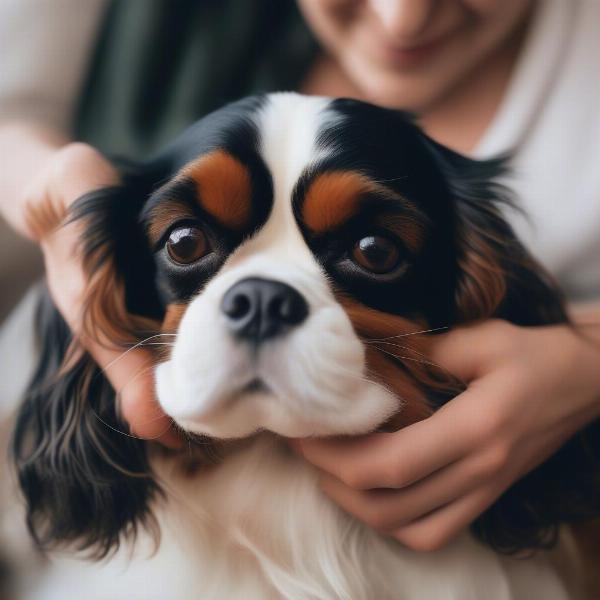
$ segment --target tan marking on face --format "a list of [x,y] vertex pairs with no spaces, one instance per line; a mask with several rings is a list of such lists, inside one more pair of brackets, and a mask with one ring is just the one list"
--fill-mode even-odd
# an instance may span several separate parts
[[410,250],[417,251],[423,243],[424,232],[422,223],[409,214],[418,212],[410,202],[397,193],[359,173],[351,171],[335,171],[319,175],[311,184],[306,194],[302,208],[302,214],[305,225],[314,233],[318,235],[336,230],[358,214],[367,197],[375,195],[380,197],[392,199],[402,204],[407,210],[408,214],[381,214],[375,222],[398,235]]
[[455,377],[430,362],[428,355],[432,337],[419,333],[429,328],[425,321],[412,321],[397,315],[381,312],[361,304],[340,293],[336,293],[338,300],[348,315],[358,336],[365,344],[368,375],[380,382],[398,396],[400,411],[384,425],[383,429],[390,431],[396,430],[430,416],[433,411],[433,406],[428,400],[427,393],[443,394],[450,397],[465,388]]
[[361,197],[368,192],[369,184],[367,179],[354,172],[333,172],[320,175],[312,182],[306,194],[302,208],[304,223],[311,231],[317,234],[325,233],[336,229],[355,216],[360,208]]
[[180,322],[189,306],[186,304],[178,304],[171,304],[167,307],[161,329],[164,333],[176,333]]
[[252,213],[252,193],[250,173],[246,167],[237,159],[223,150],[217,150],[199,158],[186,166],[181,172],[182,176],[191,178],[195,184],[199,203],[216,221],[226,228],[234,230],[241,230],[250,224]]

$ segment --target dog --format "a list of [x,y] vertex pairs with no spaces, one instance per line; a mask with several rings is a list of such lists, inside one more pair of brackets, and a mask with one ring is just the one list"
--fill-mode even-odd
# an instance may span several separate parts
[[[560,451],[512,487],[472,525],[471,531],[440,551],[415,553],[345,514],[319,491],[315,470],[291,452],[284,438],[356,434],[395,430],[425,418],[464,388],[461,382],[423,358],[437,330],[494,317],[524,326],[569,322],[560,290],[517,240],[501,214],[511,197],[498,181],[505,171],[505,160],[475,161],[453,152],[427,137],[407,114],[348,99],[328,99],[284,93],[243,99],[204,117],[158,155],[140,164],[122,164],[122,185],[95,191],[76,201],[71,218],[82,222],[84,264],[89,277],[83,323],[87,336],[119,342],[125,350],[137,344],[154,349],[154,371],[159,404],[189,440],[189,452],[173,453],[127,434],[113,390],[46,297],[37,315],[42,347],[38,369],[17,417],[13,453],[32,535],[41,548],[68,547],[101,563],[63,567],[62,592],[78,590],[89,598],[244,599],[494,599],[568,598],[568,592],[545,551],[559,539],[559,524],[599,514],[597,460],[589,428],[573,438]],[[402,352],[380,340],[404,335]],[[537,550],[527,560],[509,556]]]

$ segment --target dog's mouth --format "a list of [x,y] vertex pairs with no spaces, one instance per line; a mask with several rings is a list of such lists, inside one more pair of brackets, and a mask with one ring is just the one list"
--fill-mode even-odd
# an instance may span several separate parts
[[[189,324],[185,321],[169,360],[159,364],[156,370],[157,394],[163,410],[186,430],[217,438],[243,438],[259,431],[268,431],[288,437],[365,433],[373,430],[398,410],[398,399],[387,387],[371,377],[365,369],[365,347],[357,336],[345,311],[333,301],[312,311],[309,320],[282,336],[267,339],[258,353],[250,351],[247,344],[239,343],[219,326],[221,320],[214,316],[214,301],[205,293],[188,310]],[[204,334],[200,341],[195,333],[200,326]]]
[[274,397],[275,393],[265,380],[259,374],[253,374],[246,382],[239,382],[226,390],[220,395],[213,397],[211,401],[205,404],[204,410],[198,409],[195,417],[202,419],[206,418],[210,419],[212,415],[224,413],[233,408],[236,404],[243,403],[257,398]]

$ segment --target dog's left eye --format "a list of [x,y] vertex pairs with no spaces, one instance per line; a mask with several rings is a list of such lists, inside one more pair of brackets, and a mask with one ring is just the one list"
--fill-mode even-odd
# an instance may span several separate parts
[[196,227],[190,226],[184,226],[172,230],[166,242],[166,248],[169,256],[174,263],[186,265],[195,262],[207,254],[209,250],[209,245],[206,236],[202,230]]
[[380,235],[371,235],[360,238],[354,245],[351,255],[354,262],[364,269],[376,274],[383,274],[388,273],[397,267],[401,258],[401,253],[397,243],[387,237]]

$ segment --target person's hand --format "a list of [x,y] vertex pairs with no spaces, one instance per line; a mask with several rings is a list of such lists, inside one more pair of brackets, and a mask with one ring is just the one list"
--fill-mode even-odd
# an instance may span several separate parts
[[442,335],[436,340],[431,359],[467,382],[468,388],[427,419],[393,433],[377,433],[355,438],[307,439],[292,441],[293,447],[320,470],[320,482],[325,493],[346,511],[376,529],[395,538],[414,550],[435,550],[446,544],[485,510],[514,482],[554,453],[571,435],[600,414],[600,345],[577,335],[566,326],[524,328],[494,320]]
[[39,242],[43,251],[48,285],[55,304],[75,334],[103,371],[118,394],[120,413],[128,423],[134,435],[147,439],[153,439],[173,448],[180,445],[179,437],[173,430],[171,421],[160,408],[155,398],[150,356],[145,350],[137,349],[125,353],[85,337],[80,328],[82,299],[87,281],[82,267],[79,237],[80,225],[76,223],[65,223],[69,206],[82,195],[97,188],[118,183],[119,177],[112,165],[95,149],[85,144],[74,143],[65,146],[51,155],[25,192],[22,210],[24,217],[17,226],[23,234]]

